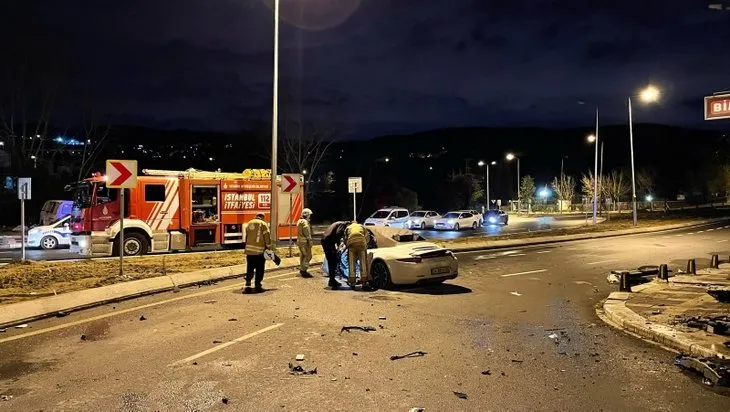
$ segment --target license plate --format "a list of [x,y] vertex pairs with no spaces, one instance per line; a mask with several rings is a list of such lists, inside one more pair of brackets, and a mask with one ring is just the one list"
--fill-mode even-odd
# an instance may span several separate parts
[[439,268],[435,268],[431,269],[431,274],[434,275],[447,274],[451,272],[451,271],[450,267],[441,267]]

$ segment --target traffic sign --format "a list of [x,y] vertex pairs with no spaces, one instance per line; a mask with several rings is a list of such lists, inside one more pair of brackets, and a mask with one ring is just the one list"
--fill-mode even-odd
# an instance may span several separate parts
[[137,160],[106,160],[106,168],[107,188],[132,188],[137,186]]
[[709,120],[726,119],[730,118],[730,94],[718,94],[711,96],[704,97],[704,116],[705,120]]
[[31,178],[18,178],[18,200],[31,200]]
[[300,190],[300,184],[299,184],[302,180],[302,175],[298,174],[282,174],[281,186],[280,186],[282,194],[297,194]]
[[349,177],[348,180],[348,192],[351,193],[362,193],[362,178],[360,177]]

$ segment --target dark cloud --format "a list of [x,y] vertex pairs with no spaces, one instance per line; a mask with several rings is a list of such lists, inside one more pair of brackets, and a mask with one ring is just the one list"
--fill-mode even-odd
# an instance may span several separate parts
[[[419,125],[562,126],[590,123],[590,110],[597,105],[606,108],[606,118],[624,122],[625,99],[648,82],[657,82],[665,92],[661,106],[649,112],[637,107],[637,116],[648,121],[687,124],[701,124],[701,107],[694,107],[703,95],[723,87],[724,68],[730,63],[730,55],[724,52],[730,32],[730,14],[708,10],[704,3],[649,0],[604,2],[569,0],[495,1],[479,0],[281,0],[281,104],[298,108],[298,116],[314,119],[332,118],[369,132],[378,127],[420,129]],[[160,0],[105,2],[36,0],[30,3],[17,0],[0,5],[0,34],[17,42],[0,42],[0,50],[6,58],[0,66],[17,65],[22,56],[31,56],[33,71],[40,75],[62,68],[65,78],[63,104],[82,98],[94,100],[101,109],[126,120],[154,126],[234,130],[270,116],[272,67],[272,17],[269,0]]]

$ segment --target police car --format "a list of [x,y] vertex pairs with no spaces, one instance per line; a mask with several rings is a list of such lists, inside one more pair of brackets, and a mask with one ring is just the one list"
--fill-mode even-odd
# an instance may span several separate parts
[[41,248],[45,250],[55,249],[61,246],[70,246],[70,240],[72,231],[70,225],[72,215],[67,215],[57,220],[48,225],[35,227],[29,230],[27,235],[26,246]]

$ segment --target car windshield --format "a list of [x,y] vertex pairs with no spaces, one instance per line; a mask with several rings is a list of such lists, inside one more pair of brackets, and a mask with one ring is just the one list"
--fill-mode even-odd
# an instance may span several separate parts
[[65,215],[64,217],[57,219],[50,223],[49,226],[54,226],[63,222],[64,221],[68,220],[71,216],[72,215]]
[[73,196],[74,208],[87,208],[91,206],[91,184],[87,182],[80,182],[80,183],[73,185],[71,190],[74,190]]
[[421,217],[425,216],[426,212],[422,211],[416,211],[418,212],[414,212],[409,216],[414,217]]
[[390,213],[390,211],[388,210],[379,210],[372,215],[371,218],[378,219],[383,219],[388,217]]
[[448,219],[451,218],[457,218],[459,217],[459,213],[454,212],[450,212],[443,216],[443,217]]

